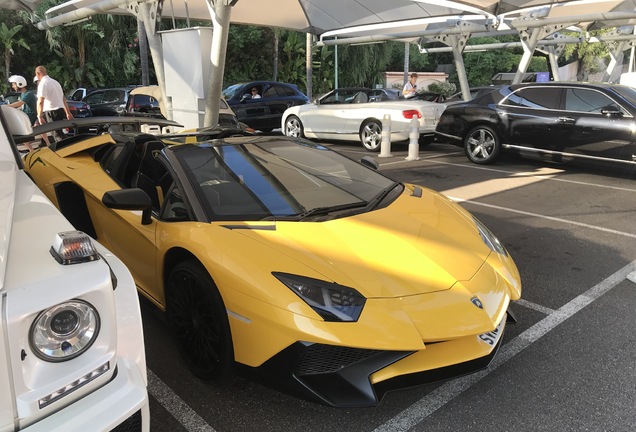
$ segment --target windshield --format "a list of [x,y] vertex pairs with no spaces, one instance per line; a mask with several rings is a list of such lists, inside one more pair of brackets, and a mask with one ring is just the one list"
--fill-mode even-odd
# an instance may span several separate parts
[[323,146],[305,141],[296,141],[284,139],[226,138],[227,144],[219,145],[205,144],[174,147],[174,153],[179,160],[211,220],[259,220],[277,218],[300,220],[309,215],[336,217],[338,211],[368,211],[377,197],[384,195],[397,184],[392,180]]
[[[224,98],[228,100],[233,98],[239,92],[242,87],[243,89],[243,84],[236,84],[228,87],[222,91],[222,94]],[[238,95],[241,96],[243,95]]]
[[632,87],[620,85],[621,86],[615,86],[611,88],[618,93],[632,104],[632,106],[636,107],[636,89],[632,88]]

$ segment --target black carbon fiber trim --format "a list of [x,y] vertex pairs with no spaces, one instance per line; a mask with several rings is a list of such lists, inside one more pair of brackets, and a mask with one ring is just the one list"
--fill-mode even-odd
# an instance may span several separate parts
[[309,345],[294,372],[294,373],[301,376],[305,375],[329,373],[334,373],[344,368],[382,353],[382,351],[376,350],[369,350],[345,347],[317,344]]
[[142,432],[142,415],[140,410],[132,415],[122,423],[110,431],[112,432]]

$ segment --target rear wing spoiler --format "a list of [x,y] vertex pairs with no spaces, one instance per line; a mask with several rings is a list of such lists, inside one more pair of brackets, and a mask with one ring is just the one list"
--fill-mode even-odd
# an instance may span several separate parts
[[11,133],[16,143],[21,143],[36,140],[40,135],[62,129],[69,129],[71,135],[76,135],[88,132],[96,135],[107,132],[113,128],[121,131],[142,132],[142,125],[157,126],[161,128],[166,127],[174,127],[183,128],[181,124],[170,120],[146,117],[110,116],[102,117],[90,117],[67,120],[56,121],[33,127],[31,133],[25,134],[14,134],[12,130]]

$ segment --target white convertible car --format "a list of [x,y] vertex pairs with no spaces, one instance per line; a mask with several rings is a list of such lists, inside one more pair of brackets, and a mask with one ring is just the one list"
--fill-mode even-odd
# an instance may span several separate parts
[[369,151],[380,151],[382,126],[385,115],[389,115],[391,122],[391,141],[396,142],[409,140],[411,118],[416,117],[419,123],[419,142],[424,145],[433,141],[435,126],[440,115],[445,108],[445,104],[416,100],[411,101],[405,99],[389,100],[384,89],[354,88],[340,88],[332,91],[311,103],[288,108],[284,113],[282,119],[283,133],[287,136],[349,141],[359,141]]

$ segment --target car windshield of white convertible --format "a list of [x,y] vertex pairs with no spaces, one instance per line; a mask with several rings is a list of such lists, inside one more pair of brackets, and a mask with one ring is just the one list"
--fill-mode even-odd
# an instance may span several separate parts
[[202,144],[175,149],[175,153],[211,220],[227,219],[234,220],[253,220],[274,219],[303,220],[311,216],[330,218],[372,210],[384,196],[399,184],[377,172],[316,143],[281,140],[263,140],[246,143],[233,142],[231,137],[226,144]]

